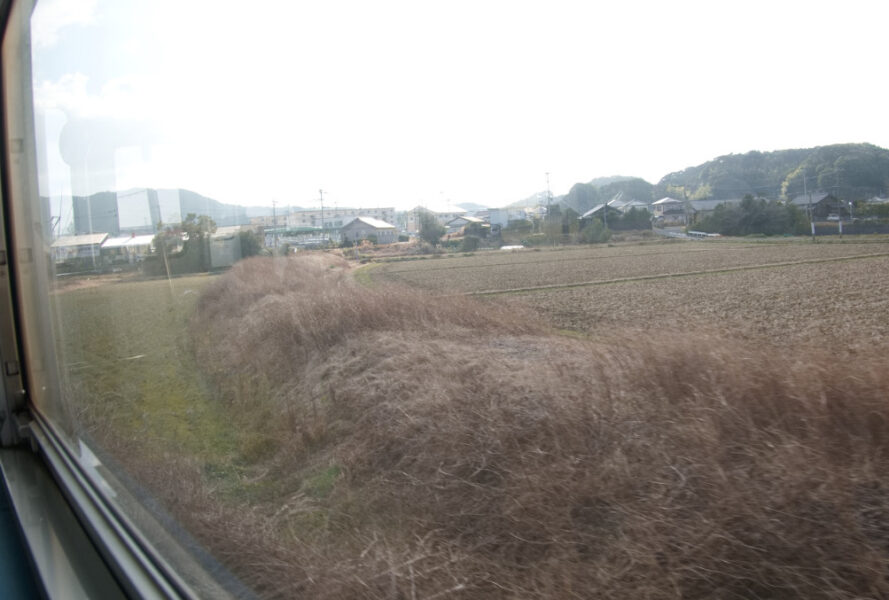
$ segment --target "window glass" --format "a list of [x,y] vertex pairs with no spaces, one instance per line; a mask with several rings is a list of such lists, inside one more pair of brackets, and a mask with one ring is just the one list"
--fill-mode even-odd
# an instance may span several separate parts
[[14,224],[22,257],[21,270],[35,281],[22,294],[32,402],[63,430],[74,452],[128,512],[149,508],[166,530],[148,534],[165,552],[177,543],[267,597],[550,597],[869,596],[886,587],[889,439],[886,297],[889,292],[889,141],[884,130],[883,27],[876,5],[856,1],[841,9],[753,2],[742,11],[703,3],[327,2],[323,3],[40,0],[30,20],[29,67],[34,136],[21,144],[34,156],[38,189]]

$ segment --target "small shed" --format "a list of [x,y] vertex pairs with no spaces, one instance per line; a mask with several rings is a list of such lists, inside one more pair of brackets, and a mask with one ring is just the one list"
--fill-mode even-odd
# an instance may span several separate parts
[[62,236],[53,241],[50,246],[50,250],[53,261],[58,264],[73,260],[82,259],[98,259],[101,254],[101,248],[103,243],[109,237],[109,233],[94,233],[88,234],[69,236]]
[[101,246],[102,255],[109,259],[113,263],[134,263],[140,261],[150,252],[154,237],[153,235],[134,235],[106,239]]
[[397,231],[395,226],[381,220],[369,217],[357,217],[342,227],[341,232],[343,241],[356,242],[364,239],[375,238],[377,243],[384,244],[393,243],[397,241]]

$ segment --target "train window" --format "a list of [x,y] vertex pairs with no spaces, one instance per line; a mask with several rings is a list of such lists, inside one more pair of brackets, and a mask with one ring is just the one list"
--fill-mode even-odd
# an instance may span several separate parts
[[862,597],[887,594],[889,435],[886,299],[889,289],[889,163],[881,84],[883,25],[875,2],[803,10],[754,2],[742,12],[699,2],[417,4],[409,2],[256,3],[89,0],[0,0],[8,21],[3,39],[4,223],[11,291],[0,294],[0,349],[5,373],[0,440],[36,446],[123,591],[129,595],[280,597]]

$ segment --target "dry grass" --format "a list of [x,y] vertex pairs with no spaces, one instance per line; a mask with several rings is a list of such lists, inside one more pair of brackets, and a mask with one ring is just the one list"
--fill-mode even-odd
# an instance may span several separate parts
[[592,341],[560,337],[531,324],[527,315],[466,298],[438,298],[382,285],[365,290],[348,278],[346,263],[329,258],[244,261],[206,288],[190,327],[200,365],[206,368],[238,427],[257,432],[253,469],[270,484],[269,494],[232,508],[201,487],[184,496],[180,515],[263,596],[402,598],[464,597],[739,598],[855,598],[888,596],[889,499],[886,490],[889,467],[889,366],[883,356],[863,356],[852,362],[813,348],[792,356],[764,344],[744,345],[701,330],[693,339],[622,330]]

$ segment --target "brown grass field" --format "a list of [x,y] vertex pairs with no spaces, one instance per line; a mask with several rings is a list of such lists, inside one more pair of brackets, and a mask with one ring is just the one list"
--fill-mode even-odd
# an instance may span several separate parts
[[[180,375],[194,381],[196,421],[190,435],[169,435],[170,451],[157,452],[151,391],[135,399],[124,420],[104,403],[101,411],[81,397],[83,420],[194,534],[262,596],[273,598],[873,598],[889,596],[889,364],[886,351],[888,246],[879,244],[664,243],[660,244],[510,253],[384,263],[358,268],[330,255],[240,261],[228,274],[203,280],[199,294],[178,295],[162,306]],[[116,419],[141,425],[151,444],[104,426]],[[92,289],[62,293],[70,307],[79,307]],[[86,374],[79,384],[102,386]]]

